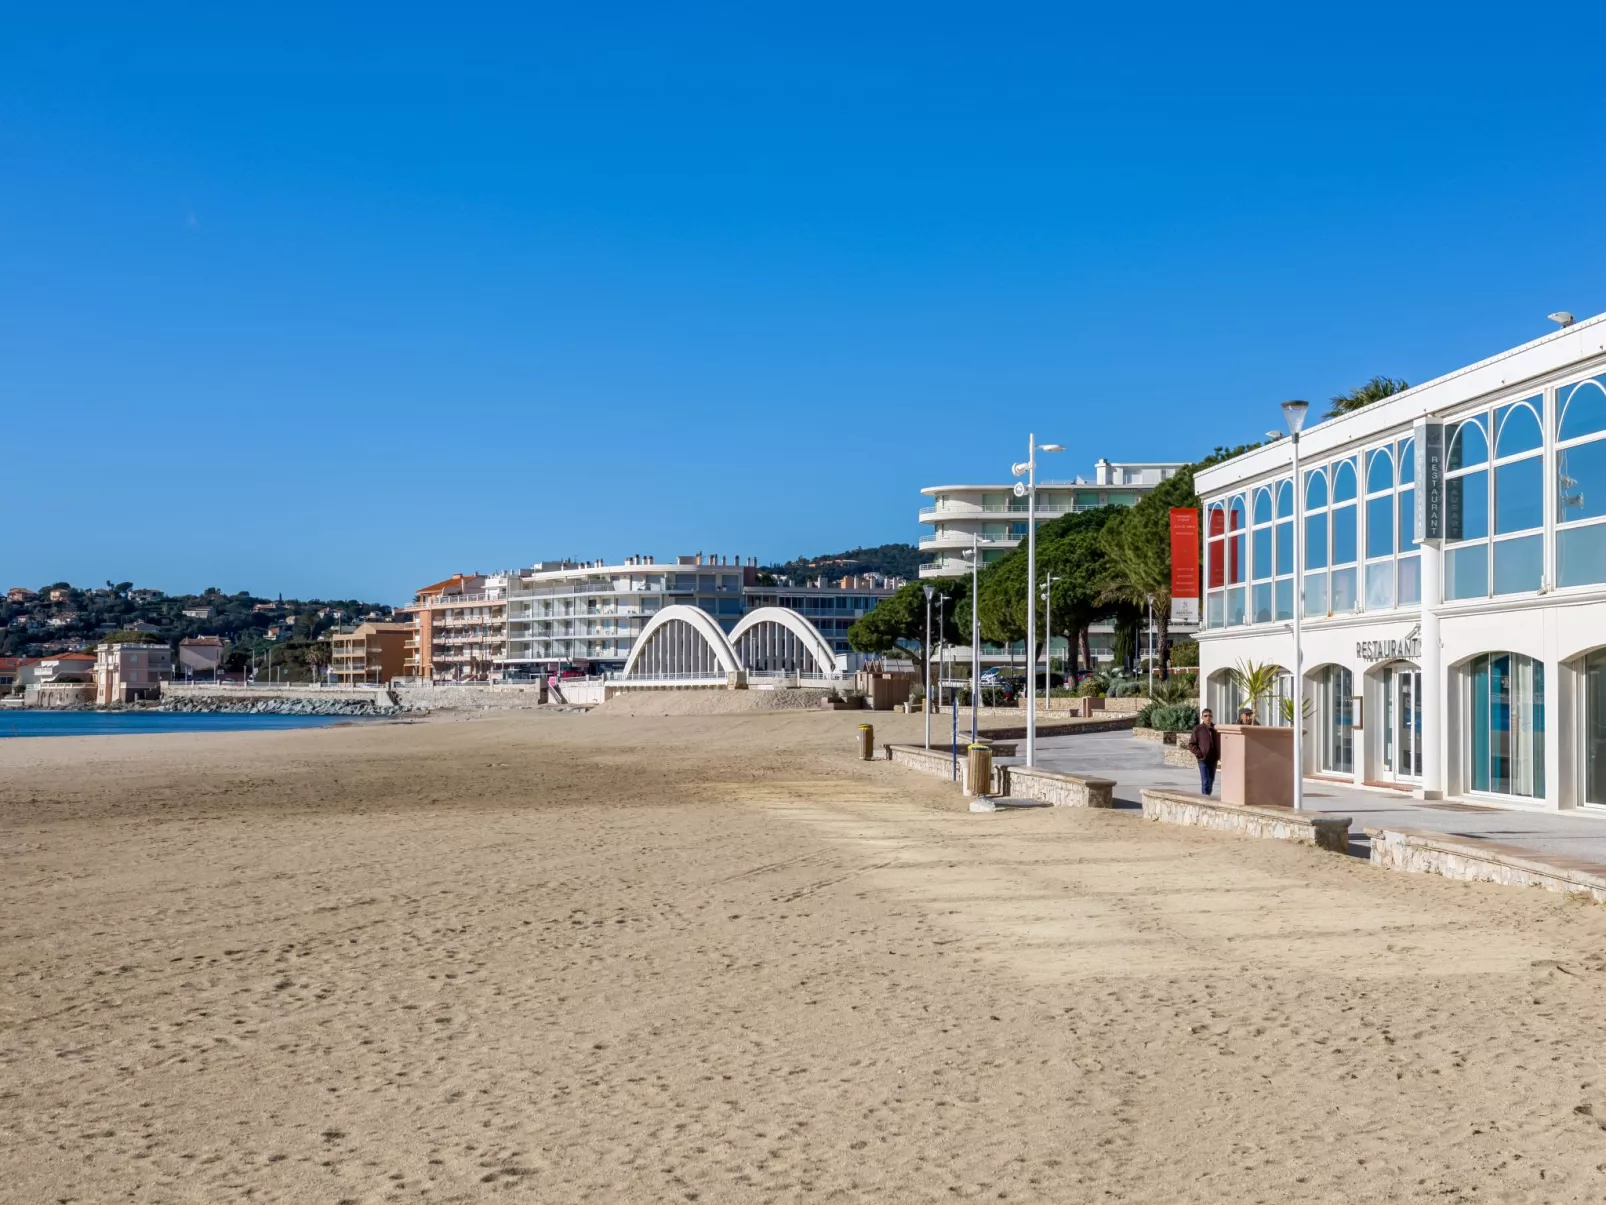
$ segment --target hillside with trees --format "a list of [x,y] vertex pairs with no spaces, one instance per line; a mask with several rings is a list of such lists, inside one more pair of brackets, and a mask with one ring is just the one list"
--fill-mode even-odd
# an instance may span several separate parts
[[763,567],[762,572],[796,581],[820,576],[831,578],[869,573],[877,573],[885,576],[912,579],[917,577],[921,556],[916,544],[890,543],[874,547],[859,547],[844,552],[810,557],[799,557],[787,562]]
[[198,594],[168,595],[161,591],[108,581],[103,587],[79,587],[63,581],[36,588],[13,587],[0,601],[0,655],[32,657],[89,647],[113,634],[134,633],[175,647],[182,638],[218,635],[232,646],[226,667],[232,670],[267,663],[271,652],[273,665],[285,667],[290,681],[311,675],[320,663],[326,663],[327,633],[338,626],[390,616],[391,606],[353,599],[305,600],[260,597],[244,591],[228,595],[214,586]]

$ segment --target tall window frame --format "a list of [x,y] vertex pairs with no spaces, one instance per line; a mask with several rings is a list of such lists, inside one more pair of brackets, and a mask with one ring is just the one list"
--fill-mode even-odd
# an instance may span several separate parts
[[1555,501],[1554,578],[1557,589],[1598,586],[1606,581],[1606,374],[1559,386],[1556,392],[1555,476],[1552,486]]

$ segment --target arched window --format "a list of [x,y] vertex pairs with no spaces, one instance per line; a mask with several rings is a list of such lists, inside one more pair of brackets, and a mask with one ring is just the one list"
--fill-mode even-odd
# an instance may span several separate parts
[[1358,602],[1357,563],[1358,556],[1357,473],[1354,460],[1347,459],[1336,464],[1332,475],[1333,490],[1331,512],[1331,558],[1330,611],[1335,613],[1356,611]]
[[1420,555],[1415,537],[1415,440],[1408,438],[1400,442],[1397,475],[1399,481],[1397,506],[1398,524],[1396,575],[1396,604],[1401,607],[1418,604],[1420,600]]
[[1322,616],[1328,613],[1329,516],[1326,509],[1328,497],[1326,469],[1316,469],[1307,474],[1305,486],[1306,498],[1303,580],[1304,614],[1310,616]]
[[1274,532],[1275,566],[1274,600],[1275,620],[1290,620],[1293,616],[1295,567],[1294,563],[1293,516],[1294,489],[1292,479],[1283,479],[1275,485],[1275,506],[1276,520]]
[[1543,577],[1543,441],[1541,419],[1542,399],[1536,397],[1495,410],[1495,461],[1493,491],[1492,593],[1502,595],[1540,590]]
[[1271,488],[1261,487],[1254,491],[1251,512],[1252,524],[1251,539],[1251,588],[1250,621],[1255,624],[1272,621],[1272,581],[1275,571],[1273,552],[1273,508]]
[[1445,599],[1487,597],[1490,591],[1489,554],[1490,515],[1489,510],[1490,487],[1486,438],[1483,425],[1487,416],[1482,415],[1460,422],[1449,435],[1445,492]]
[[1366,512],[1366,559],[1365,606],[1367,610],[1384,610],[1393,607],[1395,596],[1395,488],[1393,448],[1386,447],[1370,452],[1368,462]]
[[1537,798],[1545,796],[1545,746],[1544,663],[1519,654],[1500,652],[1475,656],[1466,669],[1468,705],[1465,719],[1467,726],[1467,781],[1472,791]]
[[1557,393],[1558,439],[1556,457],[1556,584],[1560,587],[1585,586],[1606,581],[1606,378],[1598,377],[1561,388]]
[[1244,583],[1248,571],[1246,548],[1248,517],[1244,497],[1232,497],[1228,507],[1226,624],[1242,624],[1245,620],[1245,592]]
[[1224,623],[1226,568],[1226,513],[1223,505],[1218,502],[1206,506],[1206,626],[1212,628],[1221,627]]

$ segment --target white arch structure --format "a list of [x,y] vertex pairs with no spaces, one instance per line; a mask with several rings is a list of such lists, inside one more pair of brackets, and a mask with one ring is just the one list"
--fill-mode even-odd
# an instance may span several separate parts
[[744,616],[733,628],[728,638],[744,668],[756,672],[830,674],[836,666],[834,649],[808,619],[791,608],[760,607]]
[[750,612],[735,625],[728,637],[713,618],[698,607],[680,604],[664,608],[651,618],[636,640],[622,672],[621,678],[707,678],[741,671],[833,675],[836,665],[833,647],[807,618],[790,608],[763,607]]
[[705,677],[740,671],[742,667],[725,634],[711,617],[698,607],[676,603],[654,614],[635,641],[622,673],[622,677]]

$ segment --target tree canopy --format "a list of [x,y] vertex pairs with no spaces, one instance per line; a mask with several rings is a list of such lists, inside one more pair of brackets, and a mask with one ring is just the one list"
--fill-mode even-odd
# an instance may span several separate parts
[[1329,418],[1341,416],[1408,389],[1409,385],[1406,381],[1385,376],[1375,376],[1362,385],[1331,398],[1331,407],[1324,417]]
[[934,598],[932,606],[932,642],[968,643],[968,623],[962,627],[959,622],[960,603],[969,596],[969,577],[936,579],[926,582],[915,581],[907,583],[852,625],[848,632],[849,645],[857,652],[871,654],[889,654],[911,657],[924,674],[929,652],[925,644],[926,603],[924,588],[928,585],[947,600],[940,612]]

